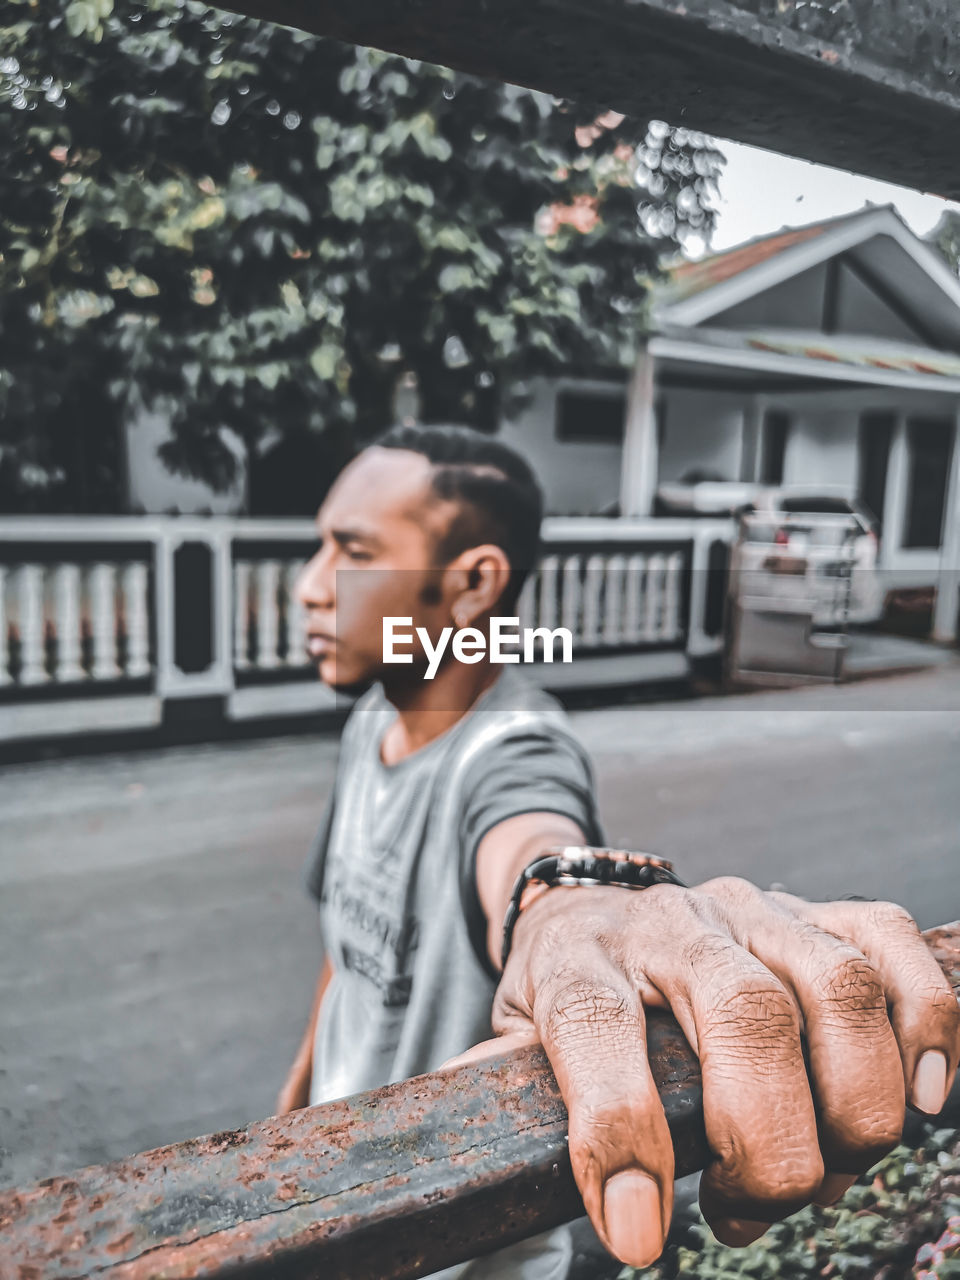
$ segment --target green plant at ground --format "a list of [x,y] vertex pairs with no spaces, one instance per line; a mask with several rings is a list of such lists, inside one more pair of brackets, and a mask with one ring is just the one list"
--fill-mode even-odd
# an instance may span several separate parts
[[657,1265],[642,1273],[628,1267],[619,1273],[620,1280],[677,1280],[682,1277],[710,1280],[881,1280],[960,1280],[960,1134],[953,1130],[933,1131],[920,1149],[897,1148],[851,1189],[836,1208],[811,1207],[772,1227],[761,1240],[739,1251],[719,1245],[702,1219],[690,1227],[686,1239],[672,1245]]

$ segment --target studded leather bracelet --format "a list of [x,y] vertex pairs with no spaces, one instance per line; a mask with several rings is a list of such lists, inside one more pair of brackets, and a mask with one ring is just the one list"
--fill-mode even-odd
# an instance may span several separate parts
[[549,888],[559,886],[616,886],[631,889],[644,889],[664,883],[685,887],[669,861],[649,854],[589,846],[567,846],[546,851],[524,869],[516,881],[504,919],[501,964],[505,968],[516,923],[522,910]]

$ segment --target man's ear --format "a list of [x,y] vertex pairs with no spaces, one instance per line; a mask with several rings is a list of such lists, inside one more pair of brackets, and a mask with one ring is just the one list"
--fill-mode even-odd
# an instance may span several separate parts
[[461,628],[474,625],[477,619],[496,612],[498,604],[509,584],[511,571],[510,563],[502,548],[494,544],[484,544],[469,549],[456,558],[449,567],[458,571],[458,575],[466,585],[454,595],[451,611],[457,626]]

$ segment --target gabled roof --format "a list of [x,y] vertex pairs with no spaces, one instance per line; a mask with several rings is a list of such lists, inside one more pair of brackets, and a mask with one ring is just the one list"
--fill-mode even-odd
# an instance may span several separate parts
[[694,261],[681,261],[669,270],[667,283],[663,287],[663,300],[672,303],[699,293],[744,272],[778,255],[788,248],[819,236],[839,222],[846,222],[862,216],[863,210],[857,213],[793,228],[785,228],[775,233],[757,237],[738,246]]
[[854,259],[876,279],[882,280],[885,292],[928,321],[927,327],[943,335],[944,345],[960,351],[960,283],[939,254],[910,229],[891,205],[869,206],[853,214],[780,231],[697,261],[677,264],[658,291],[654,308],[655,321],[664,329],[696,327],[712,321],[731,308],[835,257]]

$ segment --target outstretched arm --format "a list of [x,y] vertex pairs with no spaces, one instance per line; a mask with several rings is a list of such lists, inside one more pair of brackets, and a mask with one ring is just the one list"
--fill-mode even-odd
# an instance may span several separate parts
[[316,988],[307,1027],[293,1063],[279,1094],[276,1105],[276,1115],[282,1115],[307,1106],[309,1102],[313,1060],[313,1048],[317,1021],[324,993],[332,975],[329,958],[325,956]]
[[[718,1239],[744,1245],[810,1201],[830,1203],[900,1138],[906,1102],[929,1115],[941,1111],[960,1057],[960,1016],[956,999],[907,912],[893,904],[868,902],[808,903],[790,895],[764,892],[743,880],[723,877],[688,890],[668,883],[635,892],[617,887],[551,887],[521,913],[495,1002],[492,1025],[501,1039],[470,1056],[540,1040],[548,1055],[569,1112],[569,1146],[572,1168],[593,1225],[612,1253],[637,1267],[647,1266],[661,1254],[670,1217],[674,1166],[671,1140],[646,1056],[644,1009],[670,1008],[701,1061],[707,1137],[715,1158],[701,1181],[701,1206]],[[486,836],[477,857],[478,888],[490,921],[491,955],[495,958],[498,915],[509,897],[507,866],[518,870],[555,840],[549,815],[543,815],[543,839],[506,821]]]

